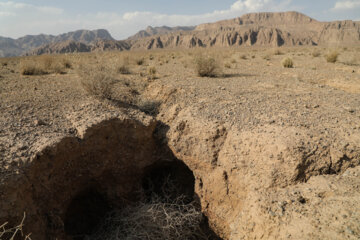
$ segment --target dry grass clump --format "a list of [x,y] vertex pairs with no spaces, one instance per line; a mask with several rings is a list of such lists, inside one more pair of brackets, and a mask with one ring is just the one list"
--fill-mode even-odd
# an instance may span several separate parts
[[62,64],[64,68],[69,69],[71,69],[73,66],[72,62],[68,59],[63,58],[62,60]]
[[131,74],[130,67],[130,61],[129,56],[125,56],[123,57],[119,60],[116,61],[116,65],[115,67],[117,72],[123,74]]
[[18,239],[31,240],[30,236],[31,234],[24,235],[23,231],[24,223],[26,216],[26,215],[24,212],[23,218],[20,224],[14,227],[7,228],[8,222],[3,223],[5,224],[0,225],[0,240],[7,239],[11,240]]
[[284,58],[281,63],[282,63],[283,67],[288,68],[293,68],[293,60],[291,58],[287,57],[288,58]]
[[135,59],[135,63],[140,66],[141,64],[142,66],[145,62],[145,59],[142,57]]
[[333,51],[329,53],[325,56],[327,62],[332,63],[338,62],[337,61],[339,54],[337,51]]
[[66,73],[65,69],[71,68],[72,66],[71,62],[68,59],[51,56],[43,55],[45,56],[40,56],[36,57],[28,58],[21,59],[20,64],[20,73],[23,75],[42,75],[52,73],[62,74]]
[[226,63],[225,62],[224,67],[230,69],[231,68],[231,64],[230,63]]
[[312,56],[315,57],[319,57],[321,54],[321,52],[317,50],[316,50],[312,52]]
[[49,72],[45,71],[44,67],[43,67],[37,63],[33,61],[28,60],[24,60],[20,62],[20,73],[23,75],[43,75],[48,73]]
[[157,78],[156,76],[157,70],[154,66],[153,67],[149,67],[148,70],[148,75],[151,80],[153,80]]
[[244,54],[243,53],[240,57],[240,59],[245,60],[247,59],[247,56]]
[[270,55],[265,55],[263,58],[263,59],[268,61],[272,59],[271,58]]
[[218,76],[221,69],[220,68],[220,64],[214,59],[216,58],[209,57],[205,57],[201,56],[203,57],[198,57],[195,61],[195,65],[197,74],[201,77],[214,77]]
[[115,211],[108,215],[102,226],[98,232],[88,238],[91,240],[100,240],[104,239],[108,240],[129,239],[142,239],[161,240],[165,239],[169,240],[188,239],[209,239],[201,229],[201,224],[203,220],[203,215],[197,208],[194,203],[184,203],[182,195],[170,202],[165,202],[159,197],[153,196],[150,202],[143,201],[133,206],[126,207],[120,211]]
[[124,65],[120,65],[118,69],[118,72],[122,74],[129,74],[131,73],[130,69],[128,65],[122,64]]
[[105,67],[101,66],[96,68],[92,68],[81,66],[78,70],[78,73],[81,79],[81,84],[85,91],[89,94],[97,98],[111,100],[112,98],[112,87],[115,82],[115,81],[111,73],[111,71],[107,70]]

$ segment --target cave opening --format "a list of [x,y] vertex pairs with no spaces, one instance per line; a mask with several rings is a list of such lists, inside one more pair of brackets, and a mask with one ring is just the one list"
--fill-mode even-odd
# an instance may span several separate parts
[[93,234],[99,225],[111,208],[105,196],[97,191],[96,189],[91,188],[81,192],[74,197],[70,203],[66,211],[64,223],[64,228],[66,235],[71,237],[74,240],[83,240],[87,236]]

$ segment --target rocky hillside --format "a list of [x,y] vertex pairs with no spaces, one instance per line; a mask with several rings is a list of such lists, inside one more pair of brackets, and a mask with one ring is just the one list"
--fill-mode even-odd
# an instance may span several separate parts
[[83,52],[91,52],[112,51],[122,51],[130,49],[130,45],[126,41],[104,40],[100,40],[93,42],[95,43],[87,44],[80,42],[72,41],[68,40],[68,41],[59,42],[47,44],[43,46],[37,48],[26,53],[25,55],[29,56],[33,55],[54,54],[72,53]]
[[[318,45],[325,46],[360,45],[360,21],[350,21],[320,22],[305,15],[297,12],[280,12],[278,13],[250,13],[237,18],[210,23],[202,24],[195,27],[149,27],[128,38],[127,40],[119,41],[114,40],[109,33],[105,30],[88,31],[82,30],[57,36],[37,35],[39,36],[28,36],[15,40],[7,38],[0,38],[0,56],[11,56],[24,54],[25,52],[29,55],[34,55],[49,53],[58,53],[98,51],[141,49],[183,48],[206,47],[258,46],[268,46],[272,47],[285,46]],[[80,42],[76,44],[72,41]]]
[[202,24],[197,26],[193,31],[183,32],[177,32],[142,38],[133,42],[132,49],[146,49],[183,47],[187,48],[196,47],[210,47],[214,46],[218,47],[239,46],[288,46],[311,45],[355,45],[360,43],[360,22],[349,21],[321,22],[315,20],[303,14],[296,12],[281,12],[279,13],[253,13],[244,15],[238,18],[211,23]]
[[155,35],[161,35],[170,33],[174,32],[187,31],[191,31],[195,29],[195,27],[191,26],[184,26],[170,27],[166,26],[158,27],[153,27],[149,26],[144,30],[142,30],[137,33],[134,35],[128,38],[128,40],[137,40],[141,38],[147,37]]
[[[22,55],[32,50],[41,46],[44,46],[44,49],[39,51],[42,52],[47,51],[52,52],[56,52],[56,50],[48,48],[53,46],[57,49],[62,48],[55,43],[61,43],[62,46],[68,44],[61,42],[74,41],[80,43],[86,44],[90,44],[95,42],[99,40],[114,40],[107,30],[100,29],[91,31],[89,30],[80,30],[59,35],[55,36],[51,35],[29,35],[16,39],[0,37],[0,57],[15,56]],[[71,49],[77,49],[73,45]],[[79,46],[82,44],[76,44]]]

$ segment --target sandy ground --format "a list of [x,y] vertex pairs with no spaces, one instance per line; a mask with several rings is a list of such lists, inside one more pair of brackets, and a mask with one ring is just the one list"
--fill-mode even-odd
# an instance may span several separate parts
[[[7,179],[21,173],[43,147],[64,137],[79,135],[78,122],[92,121],[97,118],[111,118],[124,114],[137,115],[138,104],[160,102],[156,119],[169,127],[166,133],[166,142],[177,158],[183,160],[194,173],[196,180],[196,193],[200,197],[203,211],[209,218],[210,224],[220,236],[229,239],[358,239],[360,235],[360,162],[360,75],[359,48],[341,49],[338,63],[327,63],[324,57],[328,49],[306,47],[281,49],[282,55],[275,55],[273,49],[221,49],[204,52],[199,50],[67,55],[74,67],[66,70],[66,74],[50,74],[38,76],[25,76],[20,74],[20,58],[0,59],[0,160],[1,185],[6,185]],[[89,66],[104,65],[110,67],[105,69],[115,80],[112,86],[112,100],[98,100],[84,90],[77,69],[80,64]],[[222,68],[222,75],[215,78],[197,77],[193,59],[201,54],[215,56]],[[129,57],[131,74],[124,75],[113,71],[120,60]],[[294,62],[294,68],[283,68],[280,60],[290,56]],[[149,67],[156,67],[155,79],[149,75]],[[135,65],[134,60],[144,57],[144,65]],[[313,51],[320,51],[322,56],[312,57]],[[0,219],[4,219],[8,213],[4,211],[0,214]]]

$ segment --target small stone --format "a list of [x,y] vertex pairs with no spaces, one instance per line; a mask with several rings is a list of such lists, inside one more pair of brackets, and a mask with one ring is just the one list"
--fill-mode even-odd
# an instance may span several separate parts
[[34,123],[35,126],[43,126],[47,124],[42,120],[35,120]]

